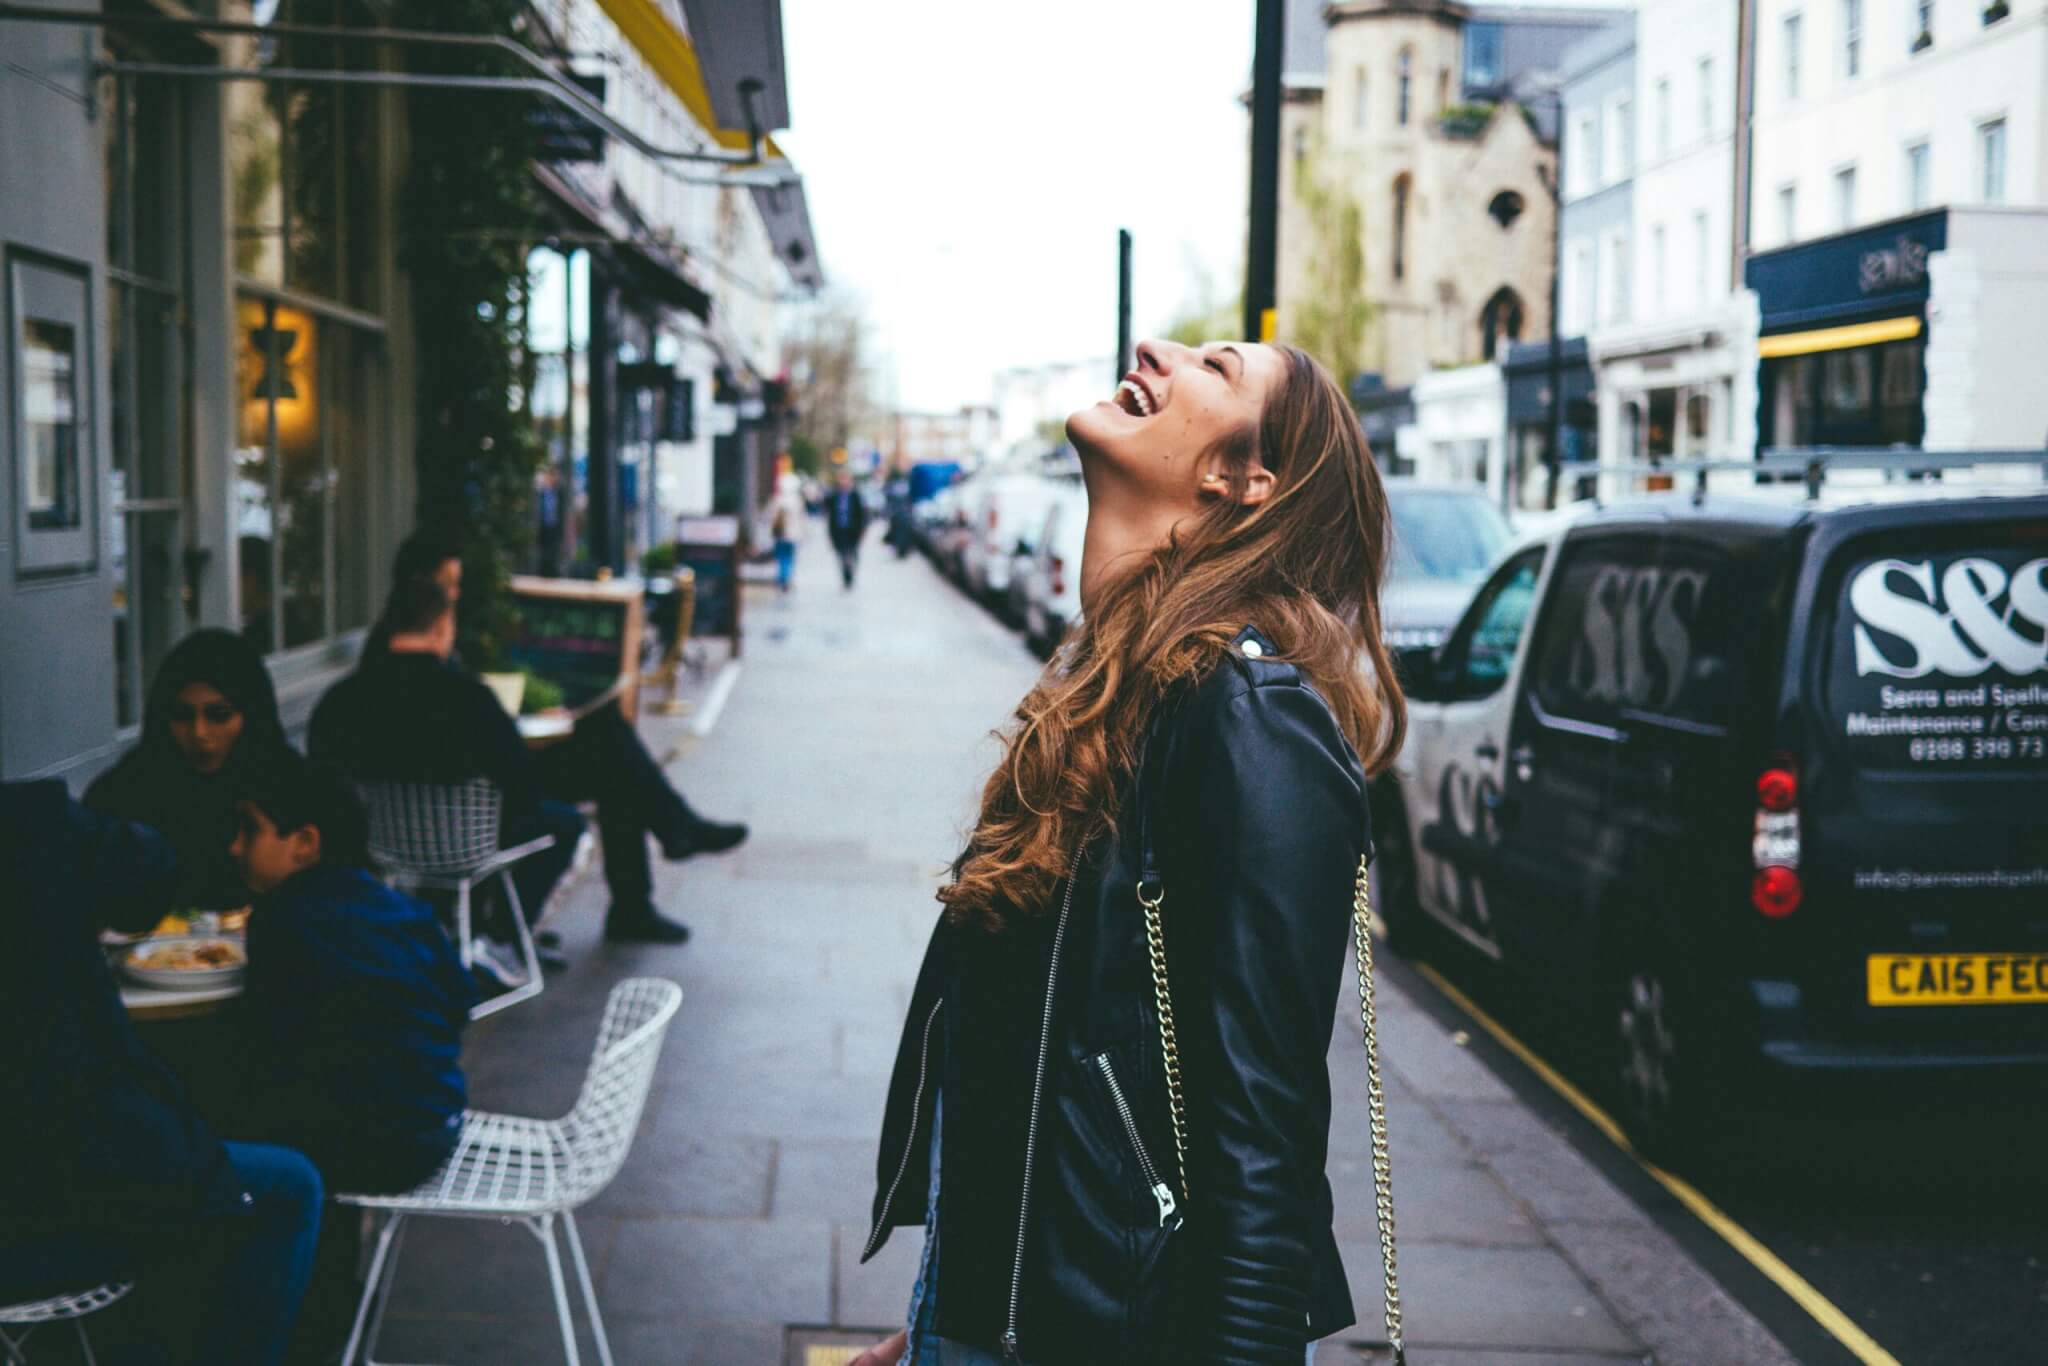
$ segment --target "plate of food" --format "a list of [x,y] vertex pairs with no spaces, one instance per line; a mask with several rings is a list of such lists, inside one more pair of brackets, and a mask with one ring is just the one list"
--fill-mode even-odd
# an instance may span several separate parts
[[155,937],[128,950],[121,960],[125,973],[140,984],[163,990],[199,991],[231,986],[238,982],[247,965],[246,947],[240,940],[223,936],[175,935]]

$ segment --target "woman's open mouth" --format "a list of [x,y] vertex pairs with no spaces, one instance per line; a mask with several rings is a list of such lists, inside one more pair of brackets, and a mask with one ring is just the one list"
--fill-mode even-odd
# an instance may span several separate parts
[[1127,376],[1118,386],[1112,400],[1120,409],[1136,417],[1150,417],[1158,411],[1158,405],[1146,388],[1135,377]]

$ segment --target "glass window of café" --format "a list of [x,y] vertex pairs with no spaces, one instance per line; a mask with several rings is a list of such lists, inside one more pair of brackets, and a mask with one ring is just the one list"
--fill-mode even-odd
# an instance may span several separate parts
[[188,527],[190,346],[183,315],[187,273],[183,237],[188,180],[186,107],[178,84],[163,78],[108,78],[103,87],[107,257],[106,295],[111,425],[111,543],[116,712],[120,728],[139,727],[145,687],[164,654],[189,624],[192,596],[185,572]]
[[[241,630],[267,654],[316,647],[369,622],[371,481],[386,468],[385,327],[371,309],[379,296],[377,233],[386,181],[378,159],[380,96],[365,88],[246,82],[227,87],[235,307],[236,429],[231,526]],[[333,24],[345,4],[287,2],[259,8],[261,19]],[[277,66],[313,64],[312,55],[294,57],[286,40],[254,39],[254,59]]]
[[1925,334],[1911,338],[1858,347],[1765,359],[1762,363],[1761,446],[1765,447],[1920,445],[1925,427],[1923,406]]

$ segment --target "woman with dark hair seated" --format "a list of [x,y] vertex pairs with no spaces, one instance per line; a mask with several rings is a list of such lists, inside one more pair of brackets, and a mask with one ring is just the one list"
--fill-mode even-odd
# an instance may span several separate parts
[[235,799],[241,773],[287,747],[272,681],[256,648],[240,636],[222,629],[203,629],[188,635],[168,653],[150,689],[139,743],[88,788],[83,802],[95,811],[152,827],[166,836],[177,851],[180,873],[173,904],[177,908],[221,909],[246,905],[250,899],[228,848],[236,833]]

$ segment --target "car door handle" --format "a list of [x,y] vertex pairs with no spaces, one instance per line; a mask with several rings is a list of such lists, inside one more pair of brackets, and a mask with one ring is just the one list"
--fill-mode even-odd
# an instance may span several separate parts
[[1474,748],[1475,757],[1491,762],[1497,760],[1500,756],[1500,751],[1497,745],[1490,741],[1483,741]]
[[1515,780],[1519,783],[1529,783],[1533,774],[1533,760],[1536,753],[1532,744],[1521,744],[1514,747],[1510,752],[1509,758],[1513,768]]

